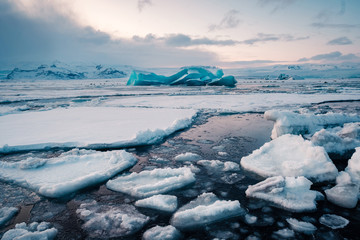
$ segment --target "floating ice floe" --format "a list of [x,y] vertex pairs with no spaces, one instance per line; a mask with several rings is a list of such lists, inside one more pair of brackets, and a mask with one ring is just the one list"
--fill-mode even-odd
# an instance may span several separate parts
[[340,216],[333,214],[324,214],[319,218],[319,222],[324,225],[332,229],[336,229],[343,228],[347,225],[348,225],[349,221],[346,219]]
[[81,150],[75,149],[68,152],[64,153],[57,157],[47,159],[31,157],[18,162],[0,162],[0,180],[8,182],[13,182],[24,187],[29,188],[42,195],[48,197],[56,198],[65,196],[80,189],[105,181],[122,171],[136,164],[137,160],[133,155],[123,150],[103,152],[91,150]]
[[323,129],[317,132],[312,136],[311,140],[314,144],[319,146],[323,146],[327,152],[342,154],[349,150],[355,149],[356,147],[360,147],[360,121],[355,123],[347,123],[342,127],[337,127],[333,128]]
[[206,168],[208,172],[219,172],[236,171],[240,170],[239,166],[240,165],[234,162],[229,161],[225,161],[225,162],[218,160],[201,160],[196,163]]
[[88,203],[84,203],[80,205],[79,209],[76,211],[80,219],[84,221],[82,228],[88,233],[90,237],[95,238],[109,238],[120,237],[130,235],[135,233],[142,229],[145,224],[149,221],[149,217],[146,216],[138,212],[134,206],[125,204],[121,205],[101,204],[94,201]]
[[312,234],[318,229],[312,223],[308,222],[300,221],[294,218],[289,218],[285,220],[288,222],[288,223],[291,229],[292,229],[297,232],[300,232],[306,234]]
[[241,207],[239,201],[221,200],[218,199],[215,194],[211,193],[203,193],[194,200],[180,208],[173,216],[171,220],[171,225],[172,225],[179,229],[187,229],[199,227],[219,221],[233,217],[239,216],[244,214],[246,212]]
[[158,194],[160,195],[155,195],[148,198],[139,200],[135,202],[135,206],[140,207],[150,208],[163,211],[170,212],[174,212],[177,208],[177,197],[172,195],[162,195]]
[[356,148],[354,153],[351,158],[348,162],[348,165],[345,170],[350,176],[351,178],[351,182],[352,182],[360,186],[360,147],[359,147],[357,148]]
[[145,240],[175,240],[180,239],[181,235],[181,233],[174,227],[170,225],[164,227],[158,226],[156,226],[152,228],[147,230],[143,235],[142,239]]
[[57,229],[52,227],[49,223],[45,222],[37,223],[39,222],[34,222],[28,225],[27,224],[23,222],[23,223],[16,224],[14,229],[9,230],[2,236],[1,240],[12,240],[16,239],[27,240],[29,239],[34,240],[38,239],[41,240],[50,240],[55,238],[57,234]]
[[348,208],[352,208],[356,207],[358,200],[359,190],[359,186],[351,183],[351,184],[339,184],[330,189],[325,190],[325,193],[328,200],[332,203],[341,207]]
[[191,162],[192,161],[196,161],[202,158],[201,157],[201,156],[195,153],[188,152],[181,154],[177,155],[174,159],[177,161],[185,161],[183,162],[187,161]]
[[309,141],[305,140],[300,136],[287,134],[268,142],[248,156],[242,158],[240,162],[241,166],[248,171],[256,173],[256,174],[265,178],[273,176],[288,176],[290,177],[303,176],[317,182],[335,179],[338,174],[338,171],[328,156],[323,147],[315,146]]
[[282,229],[281,229],[277,231],[273,232],[272,237],[274,239],[290,239],[295,237],[295,232],[293,230],[286,228]]
[[178,130],[188,127],[196,113],[194,110],[184,109],[155,109],[133,108],[91,107],[80,107],[76,108],[60,108],[52,110],[39,112],[29,112],[0,116],[0,153],[5,152],[46,149],[56,147],[110,148],[152,144],[160,141],[165,137]]
[[4,225],[8,222],[18,213],[19,209],[14,207],[4,207],[0,208],[0,227]]
[[313,183],[304,177],[287,177],[277,176],[275,177],[271,177],[261,182],[254,185],[250,185],[246,191],[246,196],[249,197],[260,199],[267,201],[272,205],[276,207],[284,209],[293,212],[300,212],[316,210],[316,201],[321,195],[321,193],[309,189],[312,184]]
[[110,190],[126,193],[132,196],[136,197],[143,198],[181,188],[194,182],[195,182],[195,177],[193,173],[190,168],[184,167],[175,169],[170,168],[158,169],[143,171],[139,173],[133,173],[129,175],[123,176],[118,177],[113,180],[108,181],[106,185]]
[[360,116],[355,114],[345,114],[337,113],[317,114],[319,115],[311,114],[301,114],[289,111],[282,111],[270,110],[265,112],[264,117],[268,120],[274,121],[275,123],[273,128],[271,137],[274,139],[282,135],[287,134],[313,134],[326,126],[337,125],[343,125],[344,123],[355,122],[360,122]]
[[236,82],[237,82],[233,76],[227,76],[223,77],[224,73],[220,68],[215,74],[204,68],[198,67],[189,67],[181,70],[175,74],[168,77],[149,72],[139,71],[133,71],[126,85],[137,86],[162,85],[176,85],[199,86],[203,86],[207,85],[214,86],[235,86]]

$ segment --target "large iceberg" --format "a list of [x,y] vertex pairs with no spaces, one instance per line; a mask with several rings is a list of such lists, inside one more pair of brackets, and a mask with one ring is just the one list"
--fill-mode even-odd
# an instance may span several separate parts
[[171,225],[172,225],[179,229],[189,229],[199,227],[229,218],[239,216],[244,214],[245,210],[241,208],[239,201],[221,200],[218,199],[215,194],[211,193],[203,193],[194,200],[180,208],[173,216],[171,220]]
[[130,76],[127,85],[134,86],[162,85],[176,85],[199,86],[209,85],[214,86],[235,86],[236,82],[237,82],[233,76],[227,76],[223,77],[223,71],[220,69],[214,74],[210,71],[204,68],[198,67],[189,67],[181,70],[177,73],[173,75],[166,77],[168,76],[159,75],[154,73],[141,71],[133,71]]
[[268,142],[248,156],[242,158],[240,162],[241,166],[248,171],[252,172],[264,178],[274,176],[283,176],[290,177],[303,176],[317,182],[335,179],[338,173],[338,171],[323,148],[318,146],[314,146],[310,141],[305,140],[300,136],[287,134]]
[[96,200],[88,203],[84,203],[80,205],[76,212],[80,218],[84,221],[82,228],[93,238],[109,238],[120,237],[133,234],[143,228],[143,227],[150,219],[150,218],[138,212],[134,206],[125,204],[121,205],[103,204],[97,203]]
[[271,137],[274,139],[282,135],[287,134],[313,134],[318,131],[327,126],[340,125],[351,122],[360,122],[360,116],[355,114],[330,113],[322,114],[317,115],[308,113],[309,114],[303,114],[297,113],[290,111],[282,111],[270,110],[266,111],[264,115],[267,120],[270,120],[275,122]]
[[48,111],[36,112],[29,112],[0,116],[0,152],[8,152],[26,150],[34,150],[47,149],[53,147],[105,148],[124,147],[130,146],[152,144],[157,142],[176,131],[187,127],[191,124],[192,120],[196,113],[194,110],[184,109],[155,109],[133,108],[91,107],[79,107],[77,108],[60,108]]
[[55,238],[58,232],[56,228],[50,226],[50,224],[46,222],[40,222],[42,223],[34,222],[32,223],[27,225],[27,224],[23,222],[23,223],[16,224],[14,229],[9,230],[2,236],[1,240],[16,240],[14,239],[23,240],[37,240],[35,239],[44,240],[50,240]]
[[17,162],[0,162],[0,179],[7,182],[12,182],[31,189],[44,196],[54,198],[62,197],[81,189],[107,180],[122,171],[136,164],[137,160],[133,155],[123,150],[103,152],[91,150],[81,150],[75,149],[68,152],[64,153],[57,157],[47,159],[41,158],[30,157],[24,160]]
[[284,209],[293,212],[298,212],[311,211],[316,210],[316,200],[322,195],[320,193],[309,189],[312,184],[313,183],[304,177],[290,177],[274,176],[276,177],[271,177],[261,182],[254,185],[249,186],[245,193],[247,197],[255,198],[264,200],[269,202],[276,207]]
[[178,189],[195,182],[195,178],[193,173],[190,168],[184,167],[175,169],[169,168],[149,170],[143,171],[139,173],[133,173],[129,175],[121,176],[107,182],[106,186],[111,190],[126,193],[132,196],[140,198],[145,198],[150,196],[159,194],[167,192],[173,190]]

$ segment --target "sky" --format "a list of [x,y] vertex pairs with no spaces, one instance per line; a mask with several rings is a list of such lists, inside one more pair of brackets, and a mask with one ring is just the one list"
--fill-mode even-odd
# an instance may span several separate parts
[[47,62],[56,60],[67,62],[88,62],[110,64],[122,64],[143,67],[178,67],[188,65],[214,65],[222,67],[248,67],[278,64],[296,64],[311,63],[326,64],[354,62],[360,62],[360,0],[355,0],[0,0],[0,63],[32,62]]

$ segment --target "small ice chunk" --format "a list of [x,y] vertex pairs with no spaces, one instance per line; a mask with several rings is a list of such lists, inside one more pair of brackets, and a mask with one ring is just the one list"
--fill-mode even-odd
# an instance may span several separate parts
[[348,165],[345,170],[350,176],[352,182],[358,185],[360,185],[360,147],[356,148],[354,153],[351,158],[348,162]]
[[114,205],[97,203],[95,200],[91,202],[81,204],[79,208],[76,212],[81,220],[82,219],[85,223],[81,227],[93,238],[111,238],[124,236],[136,233],[138,231],[149,221],[149,217],[146,216],[138,212],[134,206],[125,204],[119,205]]
[[341,207],[348,208],[352,208],[356,207],[358,201],[359,187],[358,185],[354,184],[343,184],[341,185],[337,185],[330,189],[325,190],[325,193],[328,200],[332,203]]
[[164,227],[158,226],[156,226],[152,228],[147,230],[143,235],[143,240],[175,240],[180,239],[181,235],[179,231],[174,227],[170,225]]
[[294,238],[295,236],[295,232],[293,230],[286,228],[284,229],[283,229],[273,232],[272,237],[272,238],[279,239],[285,239]]
[[91,150],[84,150],[74,149],[59,156],[53,158],[45,159],[30,158],[17,162],[6,162],[0,161],[0,179],[4,180],[8,182],[13,182],[25,187],[29,188],[44,196],[54,198],[62,197],[78,190],[107,180],[122,171],[136,164],[137,160],[133,155],[122,150],[102,152]]
[[192,161],[196,161],[200,159],[202,159],[200,158],[202,157],[197,154],[189,152],[188,152],[181,154],[177,155],[174,159],[177,161],[187,161],[191,162]]
[[300,232],[306,234],[313,234],[317,229],[312,223],[301,221],[296,220],[298,219],[292,218],[285,219],[288,223],[291,229],[292,229],[295,231]]
[[246,214],[245,217],[245,222],[250,225],[254,224],[255,223],[256,223],[258,218],[255,216],[250,214]]
[[201,160],[197,162],[197,164],[203,166],[210,172],[219,172],[236,171],[240,170],[239,165],[237,163],[229,161],[224,162],[219,160]]
[[195,178],[193,173],[190,168],[186,167],[174,169],[171,168],[157,169],[145,171],[138,173],[133,173],[129,175],[121,176],[107,182],[106,186],[111,190],[126,193],[132,196],[140,198],[145,198],[150,196],[167,192],[173,190],[178,189],[195,182]]
[[12,207],[4,207],[0,208],[0,227],[4,225],[14,217],[18,212],[18,208]]
[[263,177],[280,176],[292,177],[303,176],[317,182],[335,179],[338,174],[338,171],[323,148],[318,146],[314,146],[310,141],[305,140],[300,136],[287,134],[268,142],[248,156],[242,158],[240,163],[243,168],[247,170],[255,173]]
[[293,212],[298,212],[311,211],[316,209],[316,200],[318,193],[310,189],[312,182],[304,177],[287,177],[277,176],[275,177],[271,177],[257,184],[249,186],[245,193],[247,197],[251,197],[264,200],[269,202],[276,207],[284,209]]
[[160,195],[155,195],[145,199],[139,200],[135,202],[135,206],[140,207],[150,208],[163,211],[170,212],[174,212],[177,208],[177,197],[172,195],[162,195],[158,194]]
[[41,222],[40,224],[36,222],[34,222],[28,225],[27,224],[23,222],[23,223],[16,224],[14,229],[9,230],[2,236],[1,240],[12,240],[16,239],[33,240],[37,239],[42,240],[50,240],[55,238],[58,232],[56,228],[51,228],[50,224],[46,222]]
[[332,229],[336,229],[343,228],[347,225],[348,225],[349,221],[346,219],[340,216],[333,214],[324,214],[319,218],[319,222],[324,225]]
[[173,216],[171,220],[171,225],[172,225],[179,229],[185,229],[194,228],[198,227],[229,218],[242,215],[244,214],[244,210],[241,207],[239,201],[221,200],[218,199],[215,194],[211,193],[203,193],[194,200],[180,208]]

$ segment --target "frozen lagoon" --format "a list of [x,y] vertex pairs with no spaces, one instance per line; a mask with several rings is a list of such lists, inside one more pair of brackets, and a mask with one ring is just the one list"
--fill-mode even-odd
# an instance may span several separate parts
[[[189,163],[175,160],[176,156],[185,153],[196,153],[204,160],[232,161],[239,164],[241,158],[247,156],[270,140],[273,122],[263,120],[263,112],[271,109],[319,113],[334,112],[360,114],[359,102],[343,102],[325,103],[329,101],[360,100],[360,85],[358,80],[322,80],[283,81],[241,80],[235,88],[213,87],[125,87],[126,79],[111,80],[45,81],[9,81],[1,83],[1,98],[0,113],[5,116],[21,113],[34,113],[59,109],[76,108],[119,108],[124,112],[133,108],[156,113],[184,109],[197,112],[197,115],[185,130],[166,135],[163,141],[149,146],[128,147],[124,149],[138,157],[138,163],[128,172],[138,172],[166,167],[177,168],[187,166],[195,171],[195,182],[191,185],[167,193],[177,197],[179,209],[205,192],[213,192],[220,200],[237,201],[252,215],[257,217],[255,221],[247,222],[244,216],[238,216],[192,230],[181,231],[182,238],[209,239],[215,238],[232,239],[241,239],[251,235],[265,238],[282,229],[291,227],[286,219],[292,218],[313,224],[317,229],[314,234],[319,239],[333,236],[333,238],[355,238],[360,211],[359,206],[350,210],[338,207],[326,200],[318,201],[316,212],[293,213],[273,207],[268,203],[245,197],[245,191],[249,185],[254,185],[262,180],[242,170],[209,172],[206,167],[195,162]],[[76,212],[82,204],[94,200],[101,204],[108,204],[112,206],[134,205],[139,199],[126,194],[110,191],[102,183],[83,189],[70,199],[50,199],[39,196],[30,190],[11,183],[0,182],[5,195],[0,197],[2,207],[19,207],[21,212],[7,225],[0,229],[2,235],[7,229],[13,228],[15,223],[49,222],[58,230],[57,239],[77,239],[90,238],[92,234],[82,231],[85,222],[80,221]],[[150,219],[139,231],[126,236],[118,236],[119,239],[141,239],[143,233],[155,226],[169,226],[172,214],[148,208],[140,208],[136,210]],[[2,154],[1,161],[14,163],[29,158],[54,158],[69,150],[57,147],[38,151],[27,151]],[[347,219],[351,222],[343,229],[336,230],[321,224],[318,219],[325,214],[336,214]],[[313,184],[312,189],[324,193],[324,190],[334,187],[336,183],[326,182],[319,184]],[[330,155],[335,161],[335,165],[343,171],[347,165],[346,158]],[[306,235],[294,229],[296,238],[306,239]],[[164,161],[150,161],[150,159],[161,159]]]

